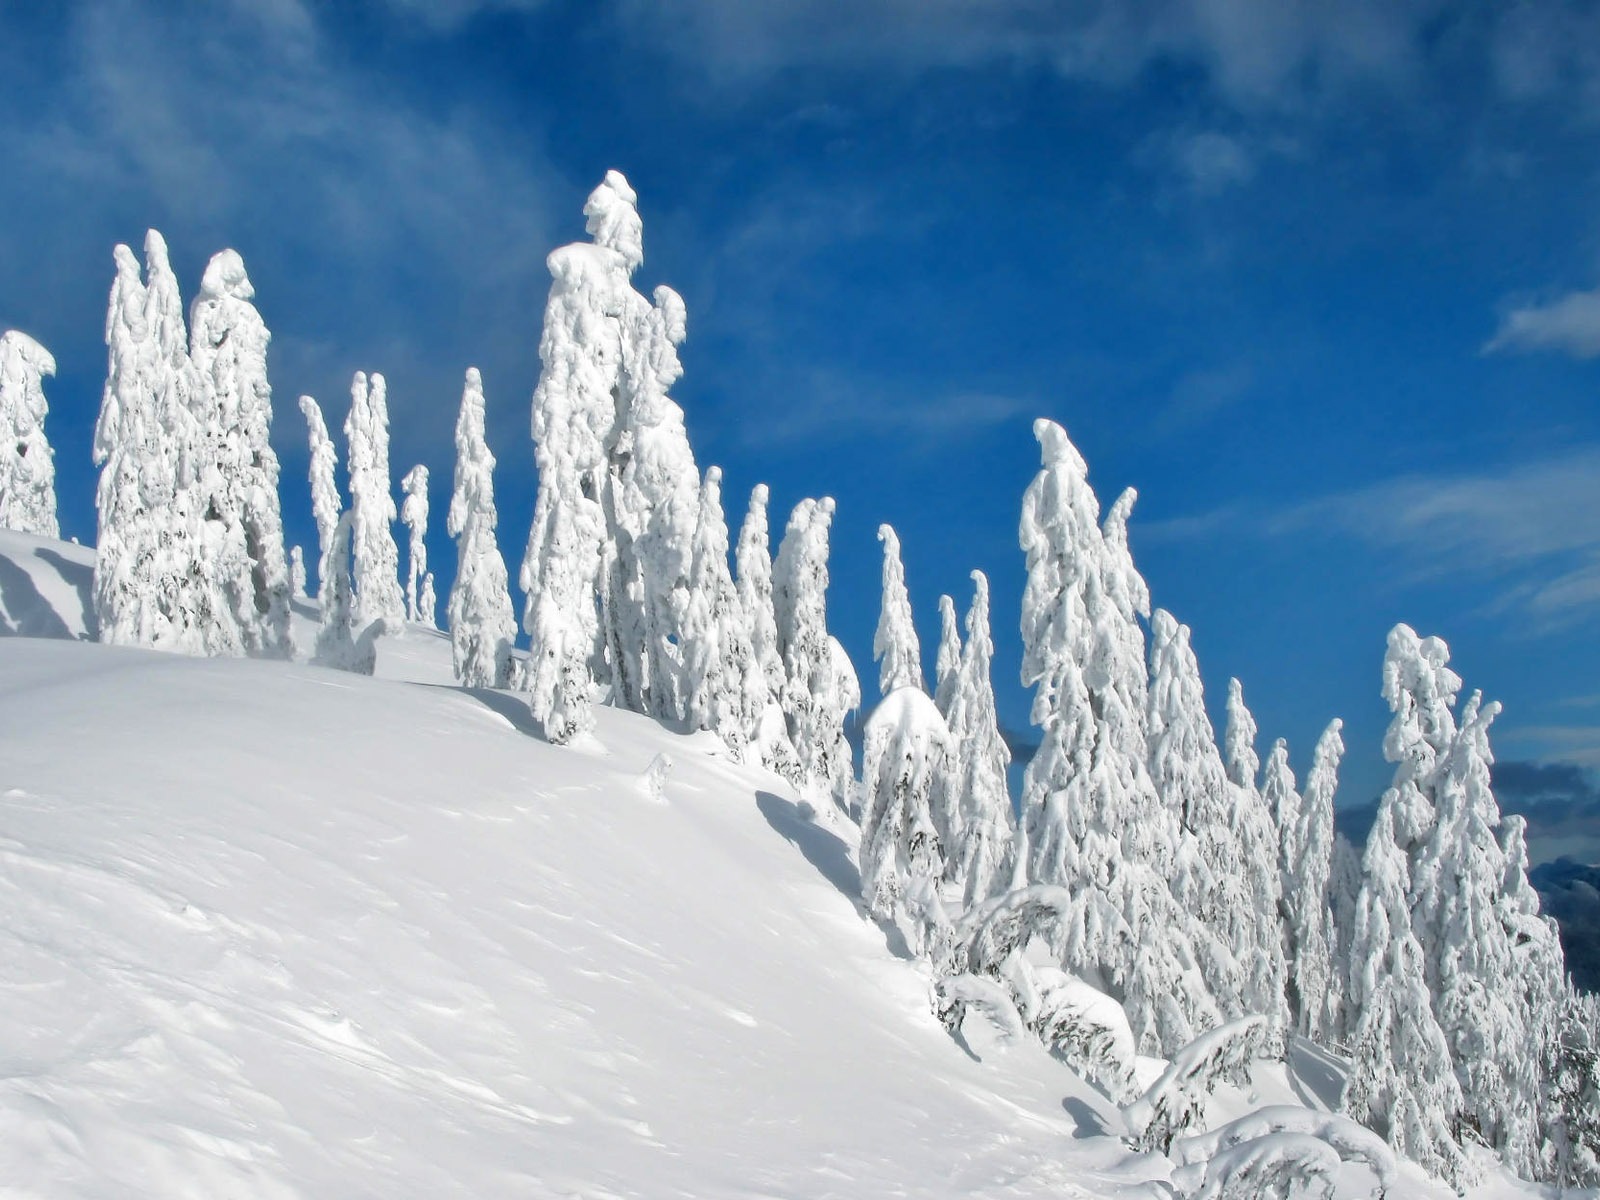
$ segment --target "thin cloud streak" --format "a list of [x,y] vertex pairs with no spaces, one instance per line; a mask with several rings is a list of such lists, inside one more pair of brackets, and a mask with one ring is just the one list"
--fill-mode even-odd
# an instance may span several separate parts
[[1600,446],[1587,446],[1550,458],[1478,475],[1408,476],[1274,510],[1269,503],[1253,506],[1236,502],[1205,513],[1154,522],[1139,529],[1140,538],[1163,542],[1243,536],[1282,538],[1320,535],[1350,538],[1402,556],[1414,579],[1451,574],[1479,574],[1501,579],[1517,577],[1490,605],[1490,612],[1520,612],[1536,624],[1535,632],[1546,632],[1600,611]]
[[1502,317],[1498,331],[1483,347],[1483,353],[1490,354],[1510,351],[1525,352],[1554,352],[1585,360],[1600,356],[1600,288],[1592,291],[1575,291],[1543,304],[1529,305],[1512,309]]

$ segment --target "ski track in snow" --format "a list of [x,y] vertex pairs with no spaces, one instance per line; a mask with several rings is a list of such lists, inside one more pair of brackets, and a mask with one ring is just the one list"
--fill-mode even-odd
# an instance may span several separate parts
[[[635,715],[602,708],[590,753],[554,749],[530,734],[518,697],[451,686],[448,640],[422,628],[380,644],[377,680],[282,663],[195,659],[87,644],[75,585],[42,569],[41,547],[80,572],[90,551],[0,533],[0,560],[31,573],[23,597],[0,570],[0,614],[15,628],[25,608],[47,602],[63,628],[57,640],[0,637],[0,1194],[81,1197],[353,1197],[796,1198],[1165,1196],[1166,1161],[1126,1151],[1117,1110],[1033,1044],[1002,1047],[969,1023],[965,1049],[929,1013],[927,977],[860,913],[848,822],[831,831],[800,821],[790,792],[773,777],[730,764],[705,738],[681,738]],[[1219,1119],[1262,1103],[1325,1103],[1339,1066],[1317,1057],[1294,1077],[1264,1065],[1253,1091],[1217,1097]],[[666,806],[642,801],[638,781],[659,752],[673,759]],[[296,639],[310,646],[309,608],[297,603]],[[1479,1190],[1484,1200],[1526,1193],[1498,1183]],[[1448,1194],[1408,1173],[1418,1198]],[[1359,1170],[1340,1194],[1365,1195]]]

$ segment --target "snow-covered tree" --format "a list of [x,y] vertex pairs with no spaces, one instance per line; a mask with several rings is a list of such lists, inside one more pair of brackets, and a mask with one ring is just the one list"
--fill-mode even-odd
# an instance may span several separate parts
[[333,534],[340,518],[342,506],[335,477],[337,452],[317,402],[307,394],[299,397],[299,407],[307,422],[309,442],[309,477],[313,515],[319,541],[318,598],[323,598],[328,577],[327,561],[332,549]]
[[1339,1004],[1331,1036],[1334,1046],[1342,1051],[1353,1035],[1358,1014],[1354,1012],[1351,997],[1351,968],[1350,949],[1353,941],[1357,900],[1361,885],[1363,852],[1352,841],[1336,828],[1334,832],[1329,894],[1335,940],[1333,944],[1334,984]]
[[776,699],[783,694],[785,674],[778,642],[773,596],[773,565],[771,556],[768,514],[769,487],[759,483],[752,491],[747,514],[741,527],[735,554],[739,599],[749,624],[752,647],[763,673],[771,698]]
[[946,853],[929,804],[934,792],[948,772],[949,730],[929,695],[910,681],[891,690],[874,710],[865,729],[863,777],[864,790],[860,860],[863,902],[873,917],[902,924],[914,953],[937,952],[939,940],[950,924],[940,901],[939,884],[945,872]]
[[1448,647],[1439,637],[1420,638],[1408,625],[1400,624],[1390,631],[1383,669],[1383,695],[1394,715],[1384,737],[1384,758],[1397,766],[1393,785],[1396,791],[1395,836],[1408,855],[1417,849],[1435,822],[1433,789],[1439,760],[1447,753],[1457,733],[1453,710],[1462,681],[1448,666]]
[[1398,792],[1392,788],[1384,794],[1366,848],[1352,944],[1352,1000],[1359,1015],[1355,1026],[1349,1071],[1341,1100],[1341,1110],[1384,1136],[1397,1151],[1454,1183],[1469,1182],[1469,1165],[1453,1135],[1463,1104],[1446,1037],[1434,1016],[1423,961],[1423,949],[1411,929],[1408,859],[1394,837]]
[[993,649],[990,621],[988,578],[981,571],[973,570],[974,598],[966,620],[966,639],[952,683],[946,719],[950,734],[951,790],[956,817],[954,838],[947,848],[950,878],[963,885],[964,905],[968,909],[1009,887],[1017,831],[1006,781],[1010,754],[999,728],[991,676]]
[[715,731],[736,757],[742,760],[750,737],[757,729],[767,702],[766,683],[751,645],[748,624],[728,568],[728,533],[720,496],[721,469],[709,467],[700,494],[699,516],[693,541],[688,604],[683,623],[686,712],[689,727]]
[[290,548],[289,559],[291,597],[296,600],[309,598],[307,590],[308,582],[307,572],[302,547],[297,544]]
[[1342,721],[1335,717],[1316,743],[1293,840],[1298,849],[1297,857],[1287,864],[1283,891],[1288,939],[1288,994],[1297,1032],[1325,1046],[1333,1035],[1341,995],[1333,964],[1336,940],[1330,889],[1334,841],[1334,801],[1339,763],[1343,753]]
[[108,375],[94,437],[94,461],[101,469],[96,498],[98,521],[93,605],[102,642],[145,645],[196,654],[239,653],[238,628],[224,607],[215,575],[221,558],[201,552],[204,512],[197,508],[196,471],[203,445],[195,414],[203,383],[190,358],[179,289],[160,233],[147,232],[145,278],[129,248],[115,247],[116,272],[107,319]]
[[[1526,819],[1512,814],[1502,819],[1499,842],[1506,875],[1497,902],[1497,912],[1513,961],[1509,997],[1522,1025],[1522,1051],[1512,1064],[1511,1087],[1519,1096],[1539,1095],[1539,1101],[1514,1114],[1508,1130],[1508,1161],[1518,1162],[1521,1136],[1533,1135],[1537,1140],[1538,1165],[1531,1176],[1564,1185],[1576,1183],[1600,1187],[1600,1008],[1591,994],[1588,999],[1587,1038],[1577,1033],[1571,1023],[1585,1024],[1580,1005],[1576,1009],[1555,922],[1540,913],[1540,899],[1527,876]],[[1586,1102],[1572,1106],[1582,1094],[1565,1090],[1574,1080],[1572,1053],[1588,1054],[1590,1077]],[[1587,1147],[1589,1169],[1574,1166]]]
[[773,571],[773,599],[778,645],[785,669],[784,713],[791,743],[799,761],[799,786],[820,818],[828,820],[848,803],[851,755],[843,733],[846,715],[859,701],[859,687],[841,646],[828,635],[826,619],[829,531],[835,506],[831,498],[802,500],[791,514]]
[[1183,830],[1172,880],[1176,900],[1199,919],[1211,936],[1201,943],[1201,970],[1224,1012],[1234,1018],[1245,1015],[1244,985],[1236,953],[1259,944],[1261,915],[1248,872],[1240,870],[1241,852],[1235,828],[1236,790],[1230,785],[1204,701],[1203,685],[1189,630],[1165,610],[1156,609],[1151,618],[1151,672],[1146,723],[1151,778],[1160,796]]
[[769,488],[759,483],[752,491],[747,514],[741,527],[735,555],[739,601],[748,625],[752,651],[765,683],[766,698],[755,729],[751,731],[751,741],[758,749],[762,765],[798,785],[803,780],[798,757],[790,741],[782,705],[786,690],[786,674],[778,640],[773,591],[773,562],[771,557],[768,514]]
[[962,650],[954,601],[949,595],[941,595],[939,599],[941,630],[936,659],[934,699],[941,712],[947,716],[960,668]]
[[1286,973],[1280,920],[1281,886],[1278,837],[1273,815],[1257,785],[1260,766],[1255,747],[1256,723],[1244,700],[1240,681],[1230,678],[1224,739],[1224,760],[1232,788],[1233,808],[1230,820],[1253,915],[1254,938],[1232,948],[1240,966],[1243,1008],[1269,1017],[1267,1047],[1276,1053],[1287,1025]]
[[912,686],[924,690],[919,641],[914,625],[909,597],[907,592],[898,536],[889,524],[881,524],[877,535],[884,548],[882,605],[874,641],[874,655],[880,666],[880,692],[885,697],[899,687]]
[[43,427],[48,408],[42,385],[42,378],[55,375],[56,363],[48,351],[32,338],[14,329],[0,335],[0,527],[48,538],[59,538],[56,506],[54,456]]
[[562,246],[547,259],[552,278],[540,348],[542,368],[533,403],[533,427],[540,486],[520,580],[528,596],[523,622],[530,634],[530,705],[552,740],[563,742],[590,724],[588,690],[591,682],[610,684],[613,702],[666,719],[682,717],[681,623],[688,600],[689,547],[697,514],[699,478],[678,408],[666,391],[682,372],[676,349],[687,329],[682,301],[670,288],[657,288],[652,303],[633,289],[629,277],[642,260],[642,232],[633,191],[622,174],[612,171],[590,196],[584,209],[592,242]]
[[383,634],[387,619],[381,617],[365,626],[358,625],[352,586],[351,542],[355,515],[347,511],[338,521],[330,538],[329,551],[324,557],[325,583],[321,590],[321,618],[312,659],[316,664],[370,676],[375,668],[377,638]]
[[437,608],[438,604],[433,571],[424,574],[421,584],[418,602],[418,622],[432,629],[437,629]]
[[512,650],[516,629],[505,564],[495,538],[497,519],[493,480],[496,461],[485,439],[485,402],[479,369],[468,368],[455,434],[456,460],[453,491],[447,518],[447,533],[457,541],[457,569],[449,601],[448,618],[455,676],[464,686],[505,688],[511,683]]
[[1087,481],[1087,466],[1060,426],[1042,419],[1035,423],[1043,468],[1026,492],[1019,534],[1029,568],[1022,615],[1024,685],[1037,687],[1031,718],[1042,730],[1042,742],[1025,775],[1023,809],[1031,854],[1030,879],[1065,888],[1075,896],[1076,911],[1060,947],[1066,969],[1097,979],[1124,1005],[1141,1047],[1173,1051],[1220,1018],[1196,965],[1196,919],[1177,905],[1166,881],[1178,840],[1149,779],[1143,722],[1147,683],[1137,616],[1149,601],[1125,548],[1128,498],[1113,507],[1106,532],[1098,525],[1098,503]]
[[1593,994],[1580,994],[1565,984],[1553,1007],[1554,1023],[1547,1089],[1541,1113],[1547,1132],[1542,1175],[1561,1188],[1600,1188],[1600,998]]
[[353,377],[351,406],[345,424],[349,486],[351,498],[354,599],[357,628],[364,629],[382,619],[391,633],[399,633],[407,614],[399,580],[398,549],[391,529],[398,515],[391,488],[386,383],[382,374],[357,372]]
[[207,525],[206,554],[220,561],[219,582],[247,653],[284,659],[292,654],[289,619],[290,586],[279,497],[279,463],[269,441],[272,411],[266,360],[270,334],[252,302],[255,293],[241,257],[232,249],[219,252],[208,262],[191,313],[190,355],[201,382],[199,420],[201,436],[197,508]]
[[426,619],[419,592],[424,580],[428,577],[426,535],[429,512],[428,488],[429,472],[425,465],[417,464],[402,478],[401,485],[405,498],[400,507],[400,518],[408,531],[408,571],[405,597],[407,621],[433,623],[432,609],[428,609]]

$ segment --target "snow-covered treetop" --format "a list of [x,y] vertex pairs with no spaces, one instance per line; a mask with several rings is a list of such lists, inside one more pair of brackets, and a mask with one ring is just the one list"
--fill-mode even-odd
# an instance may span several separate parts
[[1257,725],[1243,698],[1242,685],[1237,678],[1230,678],[1227,701],[1224,756],[1230,780],[1241,787],[1252,788],[1256,787],[1260,763],[1255,747]]
[[34,339],[18,330],[7,330],[0,338],[0,362],[6,364],[8,370],[19,367],[41,376],[54,376],[56,372],[56,363],[49,351]]
[[588,197],[583,210],[586,219],[586,232],[590,234],[595,244],[617,252],[625,262],[629,275],[643,262],[642,221],[637,211],[637,195],[624,176],[616,170],[608,170],[602,182]]
[[1452,711],[1463,680],[1448,667],[1449,648],[1440,637],[1420,638],[1411,627],[1401,622],[1390,631],[1383,669],[1383,695],[1394,715],[1383,742],[1386,760],[1402,765],[1396,776],[1408,770],[1412,778],[1422,779],[1431,772],[1454,738],[1456,727]]
[[247,301],[253,299],[255,293],[241,256],[234,249],[224,249],[213,256],[204,271],[197,300],[225,296],[233,299]]
[[890,524],[881,524],[877,536],[884,546],[882,607],[874,642],[874,656],[880,663],[880,690],[884,696],[901,687],[923,688],[919,641],[914,627],[910,602],[906,587],[898,537]]

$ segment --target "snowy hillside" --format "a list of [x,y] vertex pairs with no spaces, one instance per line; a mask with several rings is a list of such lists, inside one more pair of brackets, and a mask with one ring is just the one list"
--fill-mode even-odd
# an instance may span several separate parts
[[[772,775],[728,764],[714,735],[674,736],[640,715],[600,709],[595,743],[556,749],[535,735],[520,696],[447,686],[449,645],[416,629],[380,654],[379,679],[279,663],[198,659],[66,640],[0,638],[0,1178],[18,1194],[56,1196],[492,1196],[607,1197],[1166,1196],[1167,1161],[1127,1151],[1117,1110],[1031,1040],[1004,1047],[972,1019],[963,1046],[931,1016],[925,970],[860,914],[854,846],[798,817],[790,790]],[[4,534],[0,595],[10,625],[72,635],[87,551]],[[1253,1096],[1221,1095],[1218,1116],[1273,1102],[1323,1105],[1337,1093],[1337,1065],[1300,1051],[1301,1079],[1261,1064]],[[658,754],[673,760],[659,800],[645,779]],[[1349,1166],[1340,1194],[1369,1195],[1371,1175]],[[1448,1195],[1407,1166],[1406,1196]],[[1522,1194],[1493,1183],[1478,1196]]]

